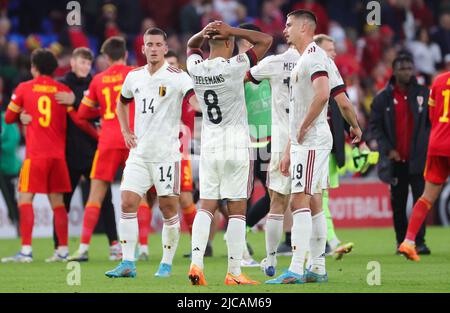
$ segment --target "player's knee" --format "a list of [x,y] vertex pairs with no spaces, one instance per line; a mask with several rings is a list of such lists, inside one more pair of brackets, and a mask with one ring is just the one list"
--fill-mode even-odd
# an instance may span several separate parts
[[131,197],[127,196],[122,196],[122,200],[121,207],[122,212],[127,213],[132,213],[137,212],[138,204],[139,206],[139,201],[137,201]]

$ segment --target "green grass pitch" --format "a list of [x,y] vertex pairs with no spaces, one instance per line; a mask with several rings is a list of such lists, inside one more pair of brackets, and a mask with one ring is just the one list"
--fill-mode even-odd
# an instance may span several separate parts
[[[137,262],[138,276],[134,279],[110,279],[104,276],[104,272],[113,268],[118,262],[107,261],[108,251],[106,237],[101,235],[94,236],[90,251],[90,262],[81,263],[81,286],[68,286],[66,278],[70,271],[64,263],[45,264],[44,259],[52,254],[52,243],[50,239],[35,239],[33,243],[34,262],[30,264],[0,264],[0,292],[137,292],[185,293],[190,292],[234,293],[247,292],[275,293],[344,292],[354,293],[367,292],[450,292],[450,228],[430,227],[427,231],[427,243],[432,251],[432,255],[422,257],[421,263],[413,263],[395,254],[393,229],[381,229],[337,230],[342,241],[353,241],[355,245],[354,251],[339,262],[327,257],[329,283],[323,284],[289,285],[227,286],[223,284],[227,263],[226,248],[222,233],[218,233],[213,244],[214,257],[205,259],[205,274],[209,285],[205,287],[190,286],[187,276],[189,260],[181,256],[190,250],[190,237],[186,234],[182,235],[174,263],[172,277],[164,279],[154,277],[161,255],[162,249],[159,235],[151,235],[149,239],[150,257],[149,262]],[[255,251],[255,259],[259,261],[264,257],[264,232],[248,233],[248,240]],[[14,254],[19,248],[19,240],[0,240],[0,257]],[[370,261],[375,261],[380,263],[381,285],[370,286],[367,282],[367,277],[375,269],[367,266]],[[263,282],[266,278],[259,268],[244,268],[244,272],[253,278]],[[290,257],[278,257],[278,273],[289,266]],[[78,238],[70,238],[71,251],[77,248]]]

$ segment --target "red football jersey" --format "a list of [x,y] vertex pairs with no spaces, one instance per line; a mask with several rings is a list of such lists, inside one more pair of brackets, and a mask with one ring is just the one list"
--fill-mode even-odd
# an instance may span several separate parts
[[[122,86],[127,74],[134,68],[126,65],[121,65],[117,64],[110,67],[106,70],[94,76],[91,82],[88,90],[82,100],[80,110],[86,110],[86,107],[90,109],[95,109],[97,105],[100,107],[101,129],[98,146],[99,149],[126,149],[126,147],[120,127],[116,112],[116,105],[119,98]],[[134,103],[130,103],[130,126],[133,130],[134,120]]]
[[432,126],[430,135],[428,151],[429,155],[448,156],[450,157],[450,124],[449,120],[450,114],[449,115],[450,97],[450,72],[446,72],[436,77],[432,85],[429,100],[430,118]]
[[11,117],[17,118],[17,114],[24,110],[32,116],[32,120],[26,129],[26,158],[60,158],[65,159],[66,124],[68,108],[56,102],[55,97],[55,93],[60,92],[72,92],[68,87],[56,81],[49,76],[41,75],[29,81],[25,82],[19,84],[11,98],[11,103],[7,106]]

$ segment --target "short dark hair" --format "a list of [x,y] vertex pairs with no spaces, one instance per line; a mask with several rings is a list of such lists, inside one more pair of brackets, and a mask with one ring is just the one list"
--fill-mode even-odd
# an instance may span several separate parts
[[124,38],[118,36],[114,36],[109,38],[102,44],[100,52],[103,54],[107,55],[111,60],[116,61],[125,58],[126,52],[127,51],[126,47],[126,43]]
[[410,63],[414,65],[413,57],[412,57],[410,53],[406,52],[400,52],[393,61],[392,64],[392,69],[396,69],[395,68],[396,65],[401,63],[406,62]]
[[145,31],[144,36],[147,35],[159,35],[163,37],[165,42],[166,40],[167,42],[168,35],[167,37],[166,31],[165,33],[162,29],[155,27],[154,28],[150,28]]
[[171,57],[175,57],[178,61],[179,57],[178,55],[175,51],[171,50],[168,50],[167,55],[166,53],[165,58]]
[[238,26],[238,27],[242,29],[251,30],[261,32],[261,28],[256,25],[252,23],[243,23]]
[[310,21],[314,22],[315,25],[317,25],[317,19],[315,15],[312,11],[300,9],[290,12],[286,17],[293,16],[297,18],[301,18],[300,17],[309,19]]
[[73,50],[72,55],[73,58],[80,57],[87,60],[92,61],[94,60],[94,55],[92,51],[88,48],[84,47],[80,47]]
[[32,52],[31,57],[31,62],[32,66],[36,67],[40,74],[52,76],[58,66],[57,60],[55,56],[49,49],[37,48]]

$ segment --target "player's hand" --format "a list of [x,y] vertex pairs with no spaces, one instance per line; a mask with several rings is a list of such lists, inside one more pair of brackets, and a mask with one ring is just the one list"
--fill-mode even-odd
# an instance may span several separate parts
[[74,104],[75,102],[75,94],[72,92],[59,92],[55,94],[55,98],[58,103],[63,105],[70,106]]
[[279,167],[280,167],[280,171],[284,176],[289,177],[290,175],[289,168],[290,170],[290,153],[285,153],[282,158]]
[[26,126],[31,123],[32,119],[32,116],[28,114],[24,109],[20,114],[20,120],[22,124]]
[[350,127],[350,136],[353,138],[352,143],[352,144],[359,143],[361,141],[362,135],[362,131],[359,126],[356,128]]
[[306,128],[302,126],[303,127],[300,127],[297,133],[297,140],[300,145],[303,141],[306,134],[309,130],[312,127],[310,126]]
[[392,160],[399,161],[401,160],[399,153],[395,150],[390,150],[388,156],[388,158]]
[[122,131],[122,132],[127,148],[131,149],[136,147],[137,145],[137,138],[135,134],[133,132],[129,131]]
[[213,39],[221,40],[228,39],[232,34],[232,27],[226,23],[221,21],[216,21],[212,23],[211,24],[211,32],[209,32],[209,37]]

